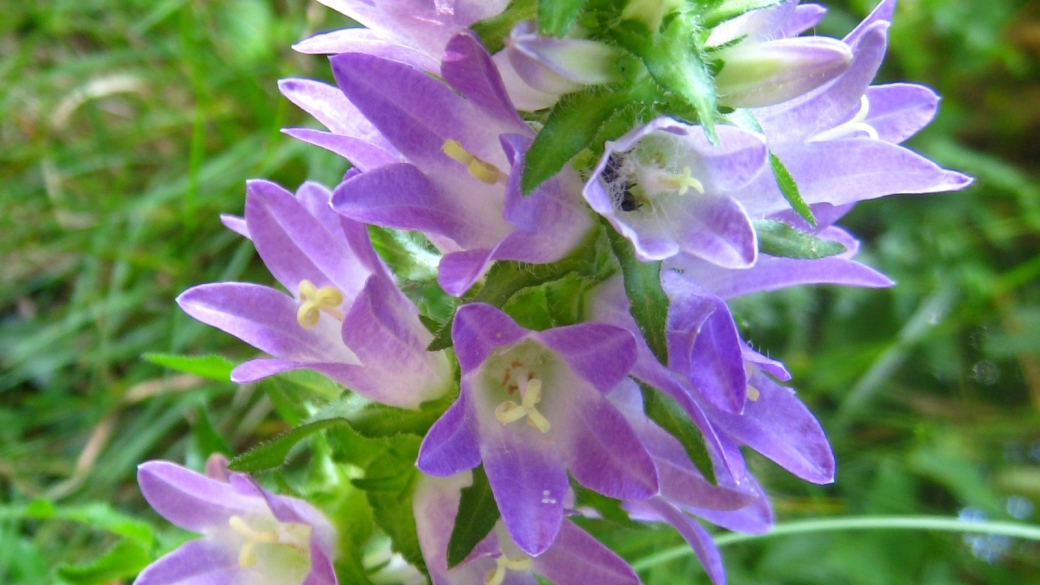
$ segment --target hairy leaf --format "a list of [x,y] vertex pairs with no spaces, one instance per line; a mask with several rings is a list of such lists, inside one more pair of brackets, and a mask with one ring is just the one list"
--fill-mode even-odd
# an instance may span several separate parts
[[782,194],[796,212],[811,226],[815,228],[817,224],[810,208],[805,202],[801,196],[796,182],[779,158],[769,152],[769,160],[774,176]]
[[645,528],[644,524],[633,521],[621,507],[621,501],[603,495],[584,487],[572,480],[571,485],[575,495],[575,507],[589,507],[595,509],[603,519],[628,528]]
[[475,23],[471,27],[486,47],[489,53],[493,54],[503,49],[504,45],[504,39],[508,37],[512,29],[518,22],[535,18],[538,8],[538,0],[512,0],[505,11],[497,16]]
[[450,570],[466,559],[473,550],[490,532],[499,518],[500,513],[494,499],[487,476],[482,466],[473,469],[473,483],[468,487],[462,489],[458,511],[447,548],[447,566]]
[[640,383],[645,412],[650,419],[680,442],[691,461],[707,480],[715,484],[716,480],[714,470],[703,436],[701,432],[677,403],[670,397],[647,385]]
[[844,246],[836,242],[821,239],[811,234],[800,231],[780,221],[762,219],[753,221],[759,244],[759,249],[761,253],[774,256],[798,259],[818,259],[841,254],[847,250]]
[[630,311],[649,347],[661,364],[668,365],[667,351],[666,328],[669,301],[660,284],[661,262],[642,262],[636,257],[633,245],[610,225],[606,225],[606,231],[613,251],[621,267],[626,293],[631,304]]
[[392,550],[402,555],[405,560],[425,573],[426,569],[419,545],[412,503],[418,472],[414,465],[422,438],[409,435],[402,435],[389,442],[385,451],[373,460],[366,469],[364,479],[351,481],[355,486],[364,489],[376,523],[390,538]]
[[567,33],[581,12],[587,0],[539,0],[537,14],[539,34],[562,37]]
[[147,353],[142,355],[143,360],[180,372],[216,381],[230,382],[230,374],[237,364],[219,355],[195,356],[154,353]]
[[350,425],[347,421],[342,419],[326,419],[299,426],[257,446],[250,450],[236,457],[230,463],[228,468],[234,471],[254,473],[274,468],[283,464],[290,451],[295,445],[313,434],[328,428]]
[[723,22],[737,17],[751,11],[766,8],[780,4],[784,0],[724,0],[711,10],[706,13],[703,18],[702,23],[705,28],[712,28]]

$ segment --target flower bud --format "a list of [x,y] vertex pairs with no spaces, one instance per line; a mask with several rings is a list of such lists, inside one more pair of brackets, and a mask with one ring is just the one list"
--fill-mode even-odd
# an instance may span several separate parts
[[780,103],[806,93],[832,80],[847,70],[851,64],[852,52],[846,44],[837,40],[819,37],[783,39],[758,43],[741,44],[718,51],[715,56],[724,64],[715,78],[720,104],[733,107],[762,107]]
[[519,77],[532,88],[545,93],[560,95],[580,90],[587,85],[603,84],[620,81],[622,76],[615,66],[622,53],[619,49],[600,42],[590,40],[539,36],[534,20],[516,24],[506,42],[506,49],[509,60]]

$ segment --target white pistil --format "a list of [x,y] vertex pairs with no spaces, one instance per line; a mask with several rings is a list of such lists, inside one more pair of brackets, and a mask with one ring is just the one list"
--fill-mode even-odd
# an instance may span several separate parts
[[495,559],[496,565],[494,569],[489,570],[484,579],[484,585],[502,585],[506,574],[506,570],[522,571],[531,569],[532,563],[532,559],[525,556],[509,559],[503,554]]
[[275,531],[266,531],[258,532],[249,527],[241,517],[235,515],[230,518],[228,522],[231,528],[246,539],[239,552],[238,561],[240,567],[244,569],[254,566],[259,561],[253,548],[258,544],[270,544],[279,542],[279,534]]
[[682,174],[675,174],[661,177],[657,180],[664,186],[677,190],[679,195],[682,196],[686,194],[691,187],[700,194],[704,194],[704,188],[702,183],[691,175],[690,167],[685,166]]
[[550,423],[535,407],[540,401],[542,384],[541,380],[534,378],[527,380],[522,376],[519,383],[526,385],[521,390],[523,394],[521,404],[510,401],[506,401],[498,405],[495,410],[495,416],[504,426],[526,417],[528,424],[537,428],[540,432],[545,433],[550,429]]
[[345,317],[344,313],[338,308],[343,302],[343,293],[334,287],[328,286],[318,289],[309,280],[302,280],[299,285],[299,291],[302,302],[298,310],[297,317],[298,323],[305,328],[312,328],[317,325],[322,311],[328,314],[339,321],[343,321]]
[[820,133],[807,140],[810,142],[821,142],[841,138],[858,131],[865,132],[872,140],[878,140],[879,136],[876,130],[871,126],[864,122],[868,115],[869,111],[869,101],[866,95],[862,95],[860,103],[860,109],[852,119],[829,130]]
[[476,157],[466,150],[458,141],[448,139],[442,146],[441,149],[447,156],[464,165],[472,176],[487,184],[492,185],[503,180],[505,176],[497,167]]

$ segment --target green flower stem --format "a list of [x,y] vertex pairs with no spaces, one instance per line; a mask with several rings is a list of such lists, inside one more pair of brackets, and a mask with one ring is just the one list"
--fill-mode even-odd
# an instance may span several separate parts
[[[851,530],[931,530],[951,532],[1000,535],[1040,541],[1040,526],[1009,522],[988,522],[964,521],[954,518],[927,516],[863,516],[789,522],[778,524],[768,533],[760,534],[727,533],[714,538],[716,544],[720,547],[747,541],[796,534]],[[668,549],[635,562],[631,565],[635,571],[644,571],[666,562],[692,554],[692,550],[686,544]]]

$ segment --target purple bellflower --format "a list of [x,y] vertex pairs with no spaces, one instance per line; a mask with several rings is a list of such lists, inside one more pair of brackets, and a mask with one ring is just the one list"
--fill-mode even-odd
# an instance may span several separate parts
[[536,585],[536,574],[557,585],[639,585],[639,579],[633,570],[619,557],[569,520],[564,519],[557,536],[550,547],[537,556],[528,555],[514,543],[500,520],[492,531],[463,562],[451,570],[447,569],[446,552],[459,505],[461,489],[472,483],[471,472],[465,472],[447,477],[422,476],[416,488],[413,504],[420,546],[433,585],[475,585],[482,582],[486,585]]
[[544,264],[562,258],[582,241],[592,224],[579,199],[580,182],[574,170],[568,168],[525,198],[518,187],[525,154],[534,134],[519,117],[505,93],[500,78],[489,56],[474,36],[465,32],[450,40],[441,70],[445,84],[407,65],[359,53],[338,55],[332,59],[334,75],[345,96],[400,154],[404,161],[367,170],[344,181],[336,190],[331,204],[338,213],[357,221],[399,229],[422,231],[444,254],[439,267],[438,281],[449,294],[461,295],[498,259]]
[[431,73],[439,73],[439,67],[449,40],[475,22],[495,16],[502,12],[508,4],[508,0],[318,0],[323,4],[362,24],[366,28],[348,28],[313,36],[294,45],[294,50],[309,54],[365,53],[408,64]]
[[413,408],[446,392],[452,384],[452,368],[444,352],[425,351],[433,337],[419,320],[417,309],[398,289],[373,249],[364,226],[335,214],[329,207],[330,191],[314,183],[304,183],[296,197],[271,182],[253,180],[248,184],[244,220],[225,217],[225,223],[250,238],[275,279],[291,293],[249,283],[215,283],[192,287],[176,299],[183,310],[196,319],[231,334],[274,357],[247,361],[233,370],[232,381],[245,384],[284,371],[303,368],[318,371],[366,398],[398,407]]
[[320,512],[304,501],[272,494],[247,475],[228,473],[223,455],[213,455],[207,463],[205,476],[170,462],[150,460],[138,468],[138,480],[143,496],[158,513],[176,526],[189,531],[204,534],[205,538],[189,541],[147,567],[136,579],[135,585],[171,585],[189,583],[193,585],[335,585],[337,581],[332,564],[336,536],[334,528]]
[[610,497],[626,500],[646,499],[658,493],[657,472],[649,455],[618,410],[603,397],[625,378],[636,359],[636,342],[627,330],[600,323],[586,323],[534,333],[518,326],[510,317],[487,304],[466,304],[456,314],[451,336],[462,371],[460,399],[431,427],[420,448],[417,467],[425,473],[443,478],[483,464],[508,533],[526,555],[537,556],[546,551],[561,530],[569,472],[578,483]]

